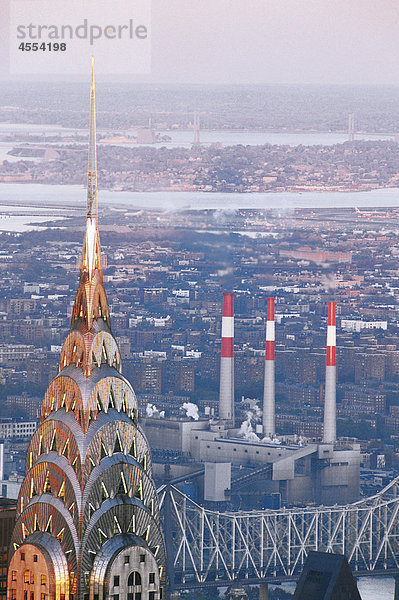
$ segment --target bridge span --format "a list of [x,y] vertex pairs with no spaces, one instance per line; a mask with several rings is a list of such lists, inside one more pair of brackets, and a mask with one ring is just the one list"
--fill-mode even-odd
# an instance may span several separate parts
[[377,494],[354,503],[342,506],[312,506],[275,510],[224,512],[213,511],[200,506],[171,484],[165,485],[158,490],[164,525],[168,557],[168,568],[171,590],[228,585],[233,581],[255,584],[298,579],[309,551],[314,550],[346,554],[355,575],[399,575],[399,476]]

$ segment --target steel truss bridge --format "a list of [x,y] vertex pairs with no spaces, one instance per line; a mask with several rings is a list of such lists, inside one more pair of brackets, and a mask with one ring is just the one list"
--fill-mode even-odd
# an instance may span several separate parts
[[233,581],[253,583],[281,580],[298,579],[309,551],[314,550],[346,554],[355,575],[384,574],[399,575],[399,476],[376,495],[346,506],[311,506],[302,508],[241,512],[218,512],[206,509],[197,504],[171,484],[163,486],[158,490],[163,518],[168,558],[168,570],[171,589],[228,585]]

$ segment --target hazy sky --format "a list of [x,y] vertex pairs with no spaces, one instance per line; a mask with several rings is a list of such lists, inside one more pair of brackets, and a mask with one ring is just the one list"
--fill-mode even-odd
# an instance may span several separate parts
[[[151,74],[143,80],[186,83],[307,83],[399,84],[399,0],[152,0],[152,63]],[[10,0],[0,0],[1,11],[0,50],[1,54],[0,71],[2,78],[8,78],[8,59],[9,37],[8,7]],[[58,0],[52,0],[55,14]],[[82,61],[87,65],[87,58],[82,56]],[[134,0],[129,1],[134,8]],[[120,62],[124,57],[116,57]]]

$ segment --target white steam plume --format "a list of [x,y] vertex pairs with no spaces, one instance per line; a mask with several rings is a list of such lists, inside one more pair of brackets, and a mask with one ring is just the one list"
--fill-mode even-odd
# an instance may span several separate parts
[[164,418],[165,414],[165,411],[159,411],[156,406],[155,404],[147,403],[146,408],[146,416],[149,417],[153,417]]
[[189,417],[194,418],[192,419],[196,421],[199,420],[199,416],[198,407],[196,404],[188,402],[184,403],[181,408],[180,406],[181,410],[186,410],[186,416]]
[[252,420],[254,416],[253,412],[247,411],[247,416],[246,420],[242,422],[238,435],[249,441],[260,441],[259,438],[253,430],[252,424]]

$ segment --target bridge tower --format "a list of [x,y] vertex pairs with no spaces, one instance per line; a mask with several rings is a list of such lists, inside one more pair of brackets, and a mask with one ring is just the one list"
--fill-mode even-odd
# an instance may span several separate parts
[[193,145],[195,146],[199,146],[200,144],[200,116],[198,111],[195,111],[194,116],[193,128],[194,132]]
[[350,113],[348,117],[348,138],[350,142],[353,142],[355,138],[355,125],[354,114],[352,113]]

